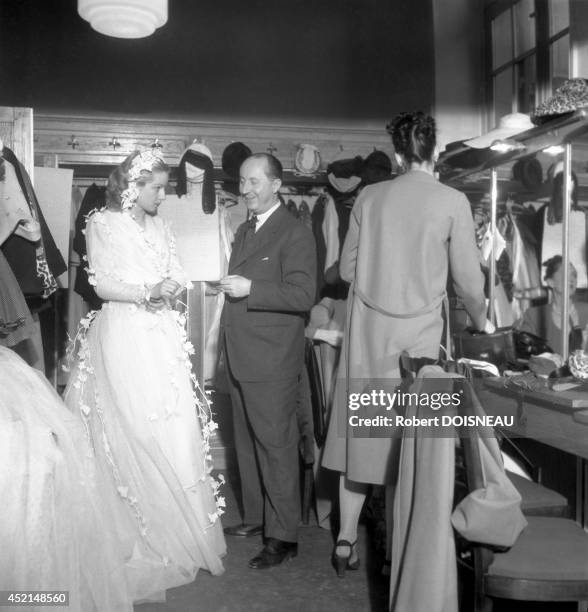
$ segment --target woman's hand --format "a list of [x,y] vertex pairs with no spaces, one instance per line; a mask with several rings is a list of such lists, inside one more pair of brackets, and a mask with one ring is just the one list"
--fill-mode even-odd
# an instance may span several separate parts
[[179,296],[183,289],[183,288],[177,281],[167,278],[152,287],[150,293],[149,302],[156,302],[161,300],[169,306]]
[[484,328],[482,331],[487,334],[491,334],[495,333],[496,329],[495,325],[488,319],[487,319],[485,323]]

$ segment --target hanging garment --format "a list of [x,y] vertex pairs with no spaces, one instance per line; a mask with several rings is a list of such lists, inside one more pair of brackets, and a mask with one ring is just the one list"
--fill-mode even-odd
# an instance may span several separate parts
[[80,208],[76,216],[75,225],[75,231],[73,241],[73,249],[80,258],[80,265],[77,269],[74,288],[76,293],[80,295],[88,305],[90,309],[95,310],[100,308],[103,302],[96,293],[94,287],[89,283],[86,258],[87,254],[85,231],[87,218],[93,211],[102,209],[105,205],[105,188],[92,184],[87,190],[81,203]]
[[338,275],[337,265],[338,267],[341,246],[339,234],[339,218],[333,198],[329,197],[326,204],[322,229],[326,248],[324,271],[327,282],[333,282]]
[[296,204],[293,199],[290,198],[287,203],[286,206],[287,209],[293,216],[297,218],[298,216],[298,209]]
[[31,314],[18,283],[11,268],[0,250],[0,345],[12,347],[35,334],[35,325]]
[[78,253],[73,249],[73,242],[75,238],[75,224],[83,199],[82,192],[78,187],[72,188],[71,213],[70,226],[72,230],[70,233],[68,279],[68,291],[67,324],[69,337],[74,337],[80,320],[86,315],[88,310],[82,298],[74,289],[77,276],[82,265],[82,260]]
[[316,301],[318,302],[322,295],[322,291],[325,284],[324,274],[324,270],[326,258],[326,250],[327,252],[325,237],[322,229],[328,200],[329,196],[322,194],[316,202],[311,214],[312,222],[312,229],[315,239],[317,255],[317,292]]
[[309,205],[304,199],[299,206],[298,213],[298,217],[308,228],[312,230],[312,221],[310,209]]
[[4,254],[14,273],[25,296],[29,297],[40,296],[47,299],[57,288],[56,278],[68,269],[55,243],[44,218],[28,174],[23,166],[10,149],[4,147],[2,152],[5,162],[4,197],[17,198],[22,201],[31,213],[32,217],[40,223],[41,231],[41,241],[34,243],[29,242],[14,234],[7,239],[2,246]]
[[513,289],[514,287],[512,307],[514,320],[518,320],[531,305],[531,300],[524,295],[530,290],[536,290],[541,287],[541,283],[540,272],[535,249],[528,241],[525,241],[517,223],[516,218],[513,218],[512,230],[512,240],[510,244],[511,259],[513,271]]
[[[70,213],[70,234],[68,260],[68,278],[66,320],[67,338],[74,338],[80,322],[88,313],[89,309],[87,302],[75,291],[75,284],[77,276],[85,265],[78,254],[73,247],[73,242],[75,238],[75,224],[83,199],[82,191],[76,185],[72,189]],[[59,361],[59,366],[57,369],[57,385],[63,387],[67,384],[69,375],[67,364],[67,358],[64,354]]]

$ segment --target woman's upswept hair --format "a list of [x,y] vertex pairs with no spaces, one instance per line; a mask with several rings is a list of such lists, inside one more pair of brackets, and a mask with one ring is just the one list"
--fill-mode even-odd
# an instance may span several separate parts
[[[129,176],[134,160],[142,153],[138,150],[135,150],[118,166],[110,173],[106,189],[106,204],[109,209],[114,210],[121,210],[121,193],[129,187]],[[151,167],[151,171],[142,169],[140,178],[135,182],[139,185],[143,185],[151,180],[153,171],[169,172],[169,166],[161,159],[155,158]]]
[[544,262],[543,262],[542,266],[545,267],[544,280],[547,280],[553,277],[556,272],[561,268],[563,261],[562,255],[555,255]]
[[391,136],[395,151],[405,159],[407,164],[428,162],[432,161],[436,144],[436,124],[434,118],[420,111],[411,113],[401,113],[391,122],[387,125],[386,129]]

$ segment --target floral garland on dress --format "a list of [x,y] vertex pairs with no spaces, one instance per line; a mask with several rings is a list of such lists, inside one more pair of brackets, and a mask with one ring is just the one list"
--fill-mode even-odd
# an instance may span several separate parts
[[[187,337],[185,314],[175,310],[170,311],[178,328],[182,350],[182,360],[191,382],[193,404],[201,426],[203,459],[203,473],[199,481],[209,481],[215,500],[216,511],[208,514],[210,524],[207,528],[211,527],[225,511],[226,503],[224,496],[220,495],[220,487],[226,482],[223,474],[218,474],[218,481],[212,474],[213,470],[210,439],[218,425],[213,419],[212,404],[207,392],[201,387],[192,369],[191,356],[195,354],[195,349]],[[91,325],[99,311],[93,309],[80,321],[75,338],[69,338],[66,354],[67,364],[77,362],[77,376],[72,386],[78,389],[82,398],[84,385],[94,370],[91,364],[87,335]],[[140,533],[144,538],[147,534],[146,522],[135,497],[129,494],[129,488],[123,482],[111,452],[110,446],[105,434],[105,425],[97,391],[95,388],[95,399],[96,411],[102,425],[104,449],[111,467],[119,495],[130,505],[140,525]],[[91,407],[81,401],[79,405],[79,410],[85,429],[88,442],[92,445],[89,421],[91,412]],[[154,316],[161,316],[163,311],[154,311]],[[64,365],[63,369],[68,371],[68,367]],[[132,303],[131,307],[140,308]]]

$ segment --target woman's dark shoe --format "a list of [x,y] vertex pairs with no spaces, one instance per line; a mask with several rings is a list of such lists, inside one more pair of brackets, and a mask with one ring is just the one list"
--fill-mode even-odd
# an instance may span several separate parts
[[[353,561],[351,561],[357,541],[351,543],[346,540],[338,540],[333,551],[332,560],[333,566],[335,569],[338,577],[343,578],[346,570],[357,570],[360,565],[360,561],[358,557]],[[337,553],[337,547],[346,547],[350,550],[347,555],[342,556]]]

